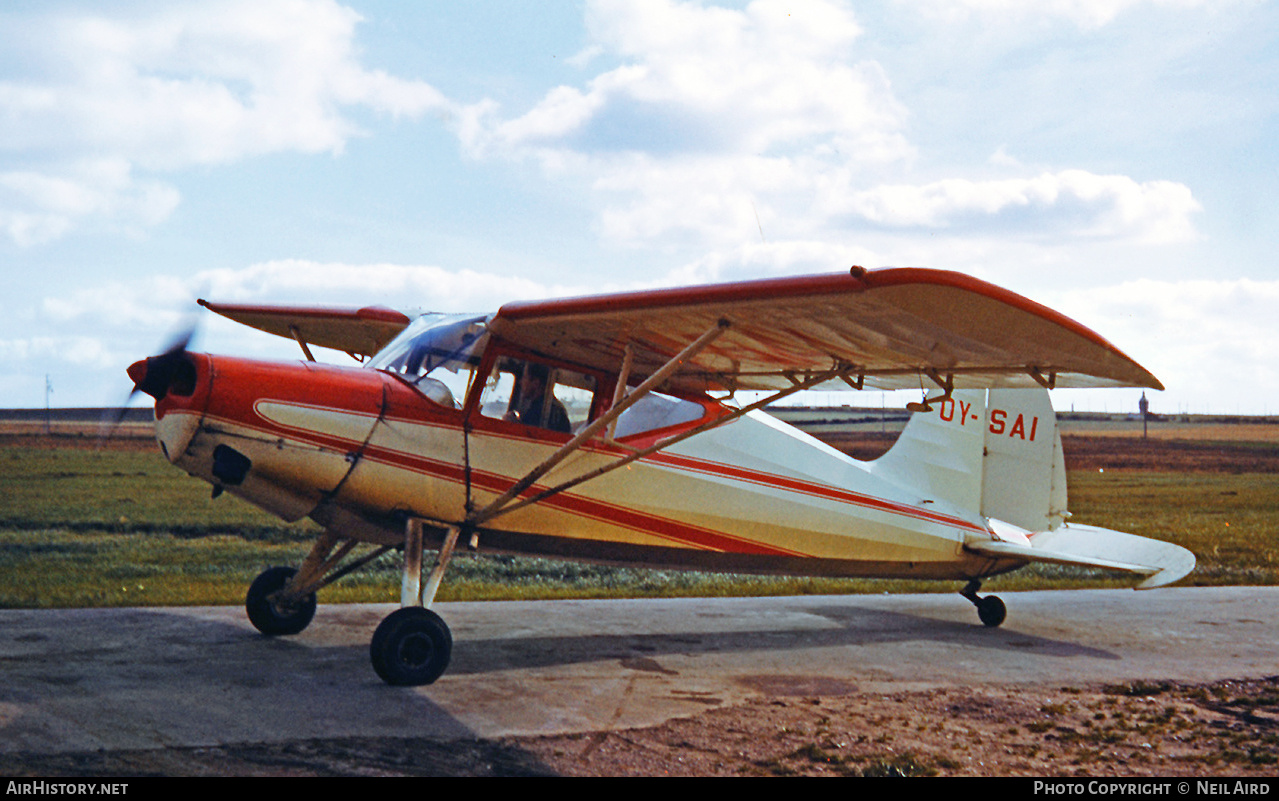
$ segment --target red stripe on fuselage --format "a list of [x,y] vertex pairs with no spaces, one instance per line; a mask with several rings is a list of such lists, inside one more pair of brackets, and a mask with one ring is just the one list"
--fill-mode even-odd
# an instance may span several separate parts
[[[665,517],[570,493],[560,493],[539,502],[557,510],[654,536],[684,545],[706,550],[759,555],[804,556],[802,552],[776,547]],[[465,469],[459,464],[369,444],[362,452],[361,459],[461,485],[465,483]],[[272,438],[284,435],[304,443],[338,450],[359,448],[362,443],[355,440],[279,426],[259,417],[260,423],[228,418],[208,418],[255,431]],[[515,479],[499,474],[472,468],[471,477],[474,487],[501,494],[515,483]],[[528,498],[548,487],[534,484],[521,495]]]
[[678,469],[730,478],[740,481],[882,511],[893,514],[983,532],[987,532],[984,527],[967,520],[929,511],[841,488],[833,485],[769,473],[748,468],[669,453],[660,453],[648,458],[658,463]]
[[[272,437],[284,436],[302,442],[341,451],[359,450],[365,442],[320,431],[282,425],[261,416],[255,406],[260,402],[289,404],[310,409],[451,430],[462,434],[456,411],[437,408],[391,378],[374,371],[333,367],[308,363],[265,363],[217,356],[214,372],[219,387],[209,405],[208,418],[242,426]],[[805,554],[565,491],[542,501],[550,507],[586,518],[605,522],[698,548],[739,553],[800,556]],[[985,531],[972,522],[846,490],[831,485],[667,452],[651,455],[643,460],[655,466],[706,474],[954,527]],[[363,450],[362,458],[461,485],[466,479],[462,465],[371,444]],[[501,494],[516,481],[507,475],[472,469],[471,479],[477,488]],[[544,440],[485,431],[485,435],[546,447]],[[601,445],[586,446],[588,452],[617,456],[623,452]],[[536,485],[525,492],[525,498],[546,488]],[[272,397],[261,395],[263,386],[272,388]]]

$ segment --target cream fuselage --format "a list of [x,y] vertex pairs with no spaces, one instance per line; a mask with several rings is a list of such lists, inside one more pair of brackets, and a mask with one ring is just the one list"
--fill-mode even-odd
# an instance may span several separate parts
[[[985,519],[885,480],[860,462],[764,414],[753,413],[645,457],[628,466],[487,522],[477,535],[480,549],[679,568],[794,574],[969,579],[1016,566],[969,554],[961,547],[966,535],[989,532]],[[156,403],[157,437],[171,463],[291,522],[307,516],[343,537],[386,544],[403,543],[405,519],[413,515],[446,526],[463,521],[469,510],[485,505],[558,449],[569,436],[479,415],[474,397],[455,408],[437,403],[391,375],[371,369],[334,367],[310,362],[275,363],[193,354],[198,378],[191,396],[166,396]],[[543,476],[529,494],[618,459],[627,451],[596,439]],[[242,475],[225,467],[228,449],[251,465]],[[661,429],[645,435],[643,445],[672,433]],[[714,400],[702,398],[709,416],[719,413]]]

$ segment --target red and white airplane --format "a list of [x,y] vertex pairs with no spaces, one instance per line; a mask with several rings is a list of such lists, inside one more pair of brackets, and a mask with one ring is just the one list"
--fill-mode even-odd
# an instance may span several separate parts
[[[1161,386],[1156,378],[1089,328],[1018,295],[964,275],[927,269],[854,269],[843,273],[508,304],[492,315],[406,315],[383,308],[337,309],[201,304],[227,318],[298,341],[306,361],[279,363],[187,352],[185,344],[127,368],[137,390],[154,396],[159,445],[171,463],[290,522],[309,517],[325,530],[299,567],[271,567],[253,582],[245,601],[251,623],[268,636],[300,633],[313,618],[317,590],[391,549],[403,549],[401,606],[378,626],[369,648],[377,675],[394,685],[430,684],[446,670],[453,644],[448,626],[429,608],[457,542],[475,550],[711,571],[960,580],[986,626],[999,626],[1006,614],[1000,598],[977,595],[981,579],[1039,561],[1133,573],[1144,589],[1171,583],[1194,569],[1194,555],[1176,545],[1068,522],[1063,454],[1047,390],[1056,387]],[[921,401],[900,440],[879,460],[860,462],[763,413],[760,408],[801,390],[926,387],[935,394]],[[365,364],[341,368],[312,359],[311,345],[344,350]],[[423,581],[423,548],[438,551],[434,566]]]

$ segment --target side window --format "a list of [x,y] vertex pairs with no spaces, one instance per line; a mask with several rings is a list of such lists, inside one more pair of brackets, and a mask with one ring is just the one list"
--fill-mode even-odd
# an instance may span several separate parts
[[539,362],[514,358],[503,358],[498,361],[483,390],[480,399],[480,413],[485,416],[564,433],[571,433],[581,428],[589,419],[596,383],[593,376]]
[[690,423],[700,420],[706,415],[706,409],[700,404],[691,401],[653,392],[642,398],[620,415],[614,435],[618,439],[658,429]]

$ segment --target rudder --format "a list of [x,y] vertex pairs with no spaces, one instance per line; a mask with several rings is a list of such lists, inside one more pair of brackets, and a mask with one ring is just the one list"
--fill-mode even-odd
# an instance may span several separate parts
[[1008,522],[1032,532],[1056,529],[1068,515],[1064,455],[1055,415],[1048,392],[1043,389],[991,389],[987,400],[988,410],[983,467],[981,512],[984,516]]

